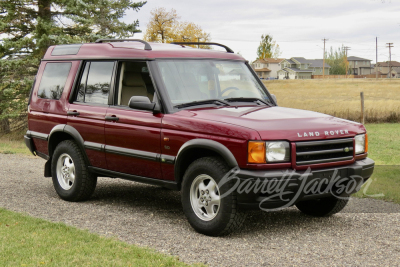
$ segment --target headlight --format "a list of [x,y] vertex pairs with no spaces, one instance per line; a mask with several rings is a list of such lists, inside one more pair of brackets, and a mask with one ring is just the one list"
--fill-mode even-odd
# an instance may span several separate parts
[[259,141],[249,141],[248,146],[248,163],[257,163],[261,164],[265,163],[284,162],[290,162],[290,155],[289,142],[283,141],[273,141],[269,142]]
[[275,141],[273,142],[266,142],[266,156],[267,162],[286,162],[290,161],[290,154],[289,143],[285,141]]
[[367,136],[366,134],[362,134],[360,135],[356,135],[355,138],[355,154],[361,154],[367,152],[368,142]]

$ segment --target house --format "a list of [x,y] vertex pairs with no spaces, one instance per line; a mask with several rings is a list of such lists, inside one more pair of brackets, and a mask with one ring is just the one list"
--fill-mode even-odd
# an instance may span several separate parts
[[[387,75],[388,78],[390,76],[389,71],[391,74],[392,79],[393,78],[400,78],[400,63],[396,61],[389,61],[385,62],[379,62],[377,63],[377,67],[378,73],[380,73],[383,75]],[[373,74],[375,74],[375,70],[374,69]],[[390,65],[390,70],[389,68]],[[391,68],[391,72],[390,71]]]
[[[306,59],[303,57],[292,57],[281,62],[282,69],[278,71],[279,79],[311,79],[313,75],[323,75],[323,59]],[[329,75],[329,71],[330,67],[326,62],[325,64],[325,75]]]
[[371,64],[371,60],[353,56],[349,56],[351,57],[347,57],[347,59],[349,63],[349,70],[350,74],[357,75],[366,75],[371,74],[372,70]]
[[280,64],[284,59],[265,58],[263,59],[257,59],[257,60],[253,62],[252,66],[256,73],[257,73],[258,77],[266,79],[267,78],[278,78],[278,76],[277,71],[281,69],[281,65]]

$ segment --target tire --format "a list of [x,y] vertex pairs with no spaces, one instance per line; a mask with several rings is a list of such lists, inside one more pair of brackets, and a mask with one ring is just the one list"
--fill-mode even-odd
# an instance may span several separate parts
[[81,150],[76,143],[70,140],[66,140],[59,143],[54,152],[52,159],[52,179],[55,190],[61,199],[74,202],[88,200],[94,192],[97,182],[97,177],[89,172]]
[[191,164],[186,171],[183,178],[182,189],[182,203],[184,212],[190,224],[197,232],[211,236],[220,236],[227,235],[240,228],[245,219],[246,214],[238,209],[237,204],[237,199],[235,191],[221,199],[218,197],[231,188],[229,182],[219,189],[218,184],[224,175],[230,170],[222,159],[215,157],[206,157],[198,159]]
[[333,196],[325,198],[318,199],[298,202],[296,206],[300,211],[308,215],[318,217],[326,217],[330,216],[339,212],[348,204],[349,198],[343,199],[339,199]]

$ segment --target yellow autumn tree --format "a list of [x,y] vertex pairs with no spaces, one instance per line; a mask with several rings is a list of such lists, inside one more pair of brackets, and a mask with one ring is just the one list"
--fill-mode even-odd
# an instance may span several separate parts
[[[169,11],[162,7],[152,9],[151,14],[151,18],[147,26],[144,36],[144,40],[152,42],[160,42],[164,43],[179,42],[209,42],[211,39],[209,34],[202,30],[201,26],[191,22],[179,22],[178,19],[181,18],[177,15],[176,10],[172,9]],[[200,46],[200,48],[211,48],[208,46]],[[191,45],[195,47],[195,45]]]
[[146,41],[166,43],[167,42],[172,42],[174,39],[175,24],[176,26],[177,21],[180,17],[177,14],[175,9],[172,9],[169,11],[162,7],[152,9],[151,13],[151,17],[149,23],[147,24],[147,28],[144,37]]
[[[210,34],[203,31],[201,27],[198,25],[194,23],[190,22],[179,22],[175,25],[174,34],[174,42],[207,42],[211,41]],[[200,46],[200,48],[205,48],[209,49],[209,46]],[[191,45],[195,47],[197,46],[195,45]]]

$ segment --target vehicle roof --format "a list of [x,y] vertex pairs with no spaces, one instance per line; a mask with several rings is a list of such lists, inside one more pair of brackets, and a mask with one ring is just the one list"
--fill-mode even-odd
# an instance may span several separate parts
[[146,59],[169,58],[203,58],[222,59],[246,61],[241,55],[210,49],[199,49],[186,46],[171,44],[153,43],[149,43],[152,50],[144,50],[145,44],[138,42],[114,42],[94,43],[63,45],[50,46],[47,51],[43,59],[44,60],[69,60],[92,59]]

